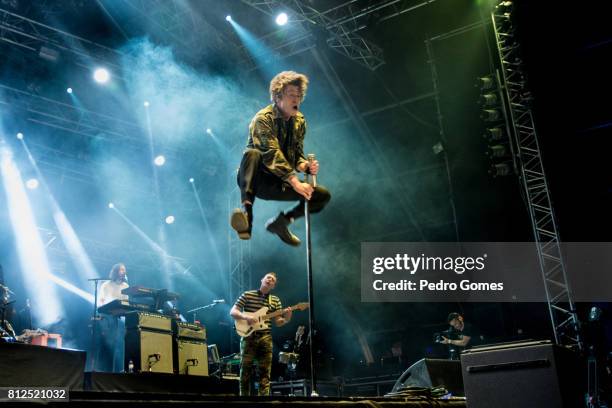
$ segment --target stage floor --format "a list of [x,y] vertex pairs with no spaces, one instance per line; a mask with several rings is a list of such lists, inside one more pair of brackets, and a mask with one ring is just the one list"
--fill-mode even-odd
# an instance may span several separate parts
[[[70,393],[69,405],[90,407],[105,406],[121,407],[126,406],[132,407],[137,406],[195,406],[234,406],[238,407],[295,406],[355,407],[443,407],[466,408],[465,398],[455,398],[448,400],[418,398],[354,397],[339,398],[329,397],[318,397],[314,398],[278,396],[270,397],[246,397],[224,396],[211,396],[199,394],[141,393],[117,392],[101,392],[78,391]],[[57,402],[51,405],[55,405],[66,406],[66,403]]]

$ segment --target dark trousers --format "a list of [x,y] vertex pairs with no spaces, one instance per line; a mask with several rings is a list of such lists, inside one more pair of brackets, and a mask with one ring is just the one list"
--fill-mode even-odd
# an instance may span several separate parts
[[241,355],[240,378],[240,396],[250,396],[251,394],[254,361],[257,361],[259,376],[259,384],[258,395],[263,396],[270,395],[270,380],[272,364],[272,356],[273,350],[272,337],[270,333],[260,334],[260,332],[256,332],[247,337],[241,339]]
[[115,316],[104,315],[100,322],[100,344],[98,346],[100,350],[96,364],[96,371],[105,371],[119,373],[124,371],[125,335],[125,323],[124,318]]
[[[260,151],[255,149],[247,149],[244,154],[239,169],[237,180],[241,193],[242,202],[247,201],[254,203],[255,197],[265,200],[286,201],[300,201],[293,208],[285,212],[285,215],[292,218],[298,218],[304,215],[305,201],[304,197],[297,193],[291,186],[286,184],[279,178],[265,171],[262,162],[262,155]],[[331,198],[331,194],[325,187],[318,185],[314,190],[309,203],[310,214],[319,212],[324,208]]]

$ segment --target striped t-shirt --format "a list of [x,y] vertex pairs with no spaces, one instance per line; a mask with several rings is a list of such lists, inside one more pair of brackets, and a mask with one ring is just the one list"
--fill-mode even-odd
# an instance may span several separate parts
[[[268,313],[270,313],[282,309],[282,305],[280,300],[277,296],[270,294],[265,295],[259,290],[249,290],[251,291],[246,291],[239,297],[235,303],[235,306],[245,312],[255,312],[263,307],[268,307]],[[269,319],[265,321],[269,330],[262,330],[263,333],[270,332],[270,321]]]

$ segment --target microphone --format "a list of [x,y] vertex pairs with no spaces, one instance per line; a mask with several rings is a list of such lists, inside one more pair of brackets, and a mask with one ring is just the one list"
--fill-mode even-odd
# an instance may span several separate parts
[[[311,154],[313,153],[307,155],[307,159],[310,167],[310,166],[315,159],[315,154]],[[316,175],[311,174],[312,186],[316,189],[317,181]]]
[[[199,360],[197,358],[193,358],[191,359],[187,359],[186,361],[186,365],[197,366],[199,365]],[[189,364],[190,363],[192,364]]]
[[153,353],[148,356],[149,361],[153,359],[157,362],[158,360],[159,362],[161,358],[161,354],[159,353]]
[[225,299],[217,299],[213,300],[213,302],[214,304],[225,303]]

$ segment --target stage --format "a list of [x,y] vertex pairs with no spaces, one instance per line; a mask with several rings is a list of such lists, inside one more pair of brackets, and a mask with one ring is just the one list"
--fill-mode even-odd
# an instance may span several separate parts
[[423,398],[367,398],[349,397],[345,398],[317,397],[308,398],[299,397],[217,397],[198,394],[186,394],[182,395],[164,394],[130,393],[77,392],[76,392],[71,394],[70,404],[77,406],[152,406],[165,406],[171,404],[175,404],[183,406],[198,406],[265,407],[274,406],[291,407],[298,406],[351,407],[379,407],[383,408],[400,407],[426,408],[433,407],[450,407],[459,408],[466,407],[465,399],[459,398],[448,400],[434,400]]
[[[68,390],[70,403],[84,405],[316,405],[520,407],[603,407],[612,394],[612,207],[611,147],[612,41],[612,2],[573,2],[572,6],[523,0],[0,0],[0,343],[0,387],[44,387]],[[272,396],[239,398],[240,369],[245,383]],[[421,388],[422,396],[396,394],[411,387]]]

